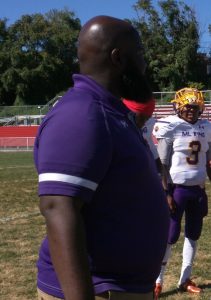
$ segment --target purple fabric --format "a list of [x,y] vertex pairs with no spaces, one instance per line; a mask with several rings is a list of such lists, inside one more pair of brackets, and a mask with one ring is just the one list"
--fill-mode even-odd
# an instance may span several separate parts
[[181,221],[184,211],[185,213],[185,236],[193,240],[198,240],[200,236],[202,228],[203,222],[203,217],[207,215],[208,211],[208,201],[205,189],[203,189],[199,186],[179,186],[174,188],[173,196],[176,203],[177,208],[175,213],[171,215],[170,219],[170,223],[168,243],[172,244],[176,243],[179,238],[181,229]]
[[[149,292],[153,290],[155,280],[159,273],[161,263],[165,250],[167,241],[169,218],[168,209],[160,181],[158,177],[154,161],[140,134],[140,132],[128,118],[128,109],[117,99],[91,79],[81,75],[74,75],[74,88],[70,89],[54,108],[49,112],[41,126],[37,137],[34,155],[37,169],[40,176],[44,174],[66,174],[70,182],[61,181],[45,180],[39,183],[39,195],[57,194],[81,197],[85,203],[82,210],[86,233],[88,253],[95,292],[99,293],[110,289],[119,291],[138,292]],[[38,263],[38,287],[45,292],[60,298],[64,297],[62,293],[51,262],[47,240],[41,245]],[[96,189],[84,185],[84,180],[96,184]],[[82,182],[71,182],[72,178],[82,178]]]

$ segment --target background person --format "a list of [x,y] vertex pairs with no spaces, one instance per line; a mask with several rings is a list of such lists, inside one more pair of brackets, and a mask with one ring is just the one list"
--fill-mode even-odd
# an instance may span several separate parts
[[123,99],[123,103],[133,112],[135,113],[135,121],[138,127],[141,128],[142,134],[143,134],[143,138],[146,140],[154,158],[158,172],[160,175],[163,171],[162,170],[162,164],[159,157],[158,152],[153,140],[152,135],[153,128],[155,124],[156,120],[152,116],[155,106],[155,100],[153,97],[151,100],[146,103],[141,103],[125,99]]
[[207,174],[211,180],[210,158],[211,160],[211,124],[206,120],[198,119],[204,108],[204,99],[202,93],[196,89],[192,88],[184,88],[177,92],[173,101],[175,109],[177,115],[161,119],[155,124],[154,134],[158,140],[158,152],[167,173],[170,167],[169,173],[174,187],[170,191],[166,185],[166,190],[169,207],[171,212],[168,244],[159,277],[157,278],[155,292],[157,298],[162,290],[164,272],[171,252],[171,246],[176,243],[180,235],[181,227],[181,218],[185,212],[185,235],[183,251],[183,259],[180,278],[178,284],[179,291],[185,291],[198,294],[202,290],[191,280],[192,266],[196,251],[197,243],[202,231],[203,219],[207,214],[208,208],[207,196],[205,190],[205,182]]
[[47,236],[41,246],[37,265],[38,269],[37,283],[39,299],[91,300],[96,299],[152,300],[155,279],[158,275],[166,246],[169,218],[164,194],[152,159],[137,129],[128,117],[129,110],[122,104],[121,95],[146,102],[151,98],[151,92],[144,76],[145,66],[140,38],[136,30],[127,22],[107,16],[98,16],[87,22],[81,30],[78,43],[78,55],[80,66],[80,74],[73,75],[74,85],[48,114],[41,125],[36,139],[34,156],[39,178],[40,209],[45,218],[47,230]]

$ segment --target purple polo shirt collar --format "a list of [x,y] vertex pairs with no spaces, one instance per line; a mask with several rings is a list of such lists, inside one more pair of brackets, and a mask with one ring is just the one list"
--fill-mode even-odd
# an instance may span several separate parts
[[121,113],[127,116],[130,111],[123,103],[120,98],[119,98],[115,96],[107,90],[101,85],[91,78],[91,77],[79,74],[74,74],[73,77],[74,85],[74,89],[83,89],[88,90],[92,93],[101,98],[104,103],[106,102],[109,106],[112,106],[112,109],[115,109]]

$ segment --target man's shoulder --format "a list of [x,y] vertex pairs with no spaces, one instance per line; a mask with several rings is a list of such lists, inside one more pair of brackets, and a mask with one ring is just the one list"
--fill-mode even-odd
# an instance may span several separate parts
[[87,94],[79,90],[75,90],[72,88],[66,92],[66,93],[51,110],[47,113],[45,119],[41,125],[40,134],[43,129],[48,130],[48,134],[56,132],[61,135],[61,132],[71,131],[79,132],[85,136],[87,134],[91,131],[107,131],[107,124],[106,117],[102,110],[101,106],[95,99],[93,95]]
[[163,134],[165,132],[171,131],[175,128],[180,124],[182,123],[181,119],[176,115],[172,115],[167,117],[159,119],[158,119],[154,126],[153,133],[155,136],[158,135]]
[[179,124],[183,121],[176,115],[170,115],[170,116],[163,118],[157,119],[155,125],[156,126],[162,127],[163,126],[170,124],[175,124],[173,125]]
[[179,119],[181,119],[176,115],[169,115],[169,116],[158,119],[156,122],[165,123],[174,122],[178,120]]
[[199,119],[198,122],[200,126],[203,126],[207,128],[211,129],[211,122],[206,119]]

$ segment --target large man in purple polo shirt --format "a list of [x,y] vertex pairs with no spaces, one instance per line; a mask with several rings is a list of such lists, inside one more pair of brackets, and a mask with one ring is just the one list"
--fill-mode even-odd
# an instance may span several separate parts
[[155,280],[159,272],[166,246],[168,229],[168,210],[164,194],[156,170],[154,162],[139,131],[130,116],[130,112],[121,102],[121,97],[145,102],[150,99],[151,93],[144,76],[145,66],[139,34],[128,22],[105,16],[98,16],[87,22],[82,29],[79,36],[78,54],[80,66],[80,74],[74,75],[74,87],[69,90],[62,99],[48,114],[40,127],[35,146],[35,161],[39,176],[40,209],[46,220],[47,236],[41,245],[38,263],[38,291],[39,299],[44,299],[88,300],[99,299],[149,300],[153,299],[153,289]]

